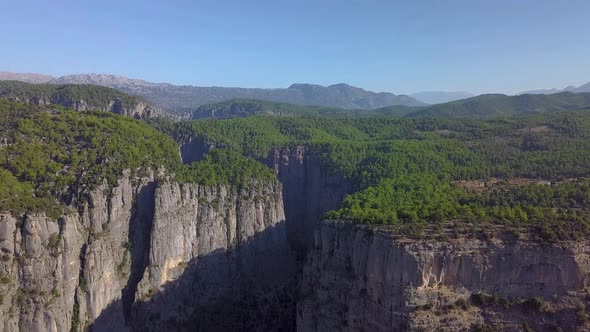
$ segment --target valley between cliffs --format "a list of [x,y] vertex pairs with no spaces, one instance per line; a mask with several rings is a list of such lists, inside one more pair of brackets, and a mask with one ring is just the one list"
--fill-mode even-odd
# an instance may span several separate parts
[[[439,237],[407,238],[387,229],[353,224],[341,221],[320,221],[325,212],[338,207],[344,196],[353,190],[351,183],[322,167],[320,158],[304,145],[274,149],[263,162],[277,171],[279,181],[253,180],[242,186],[204,186],[157,178],[152,174],[137,178],[126,173],[113,188],[104,183],[91,192],[86,203],[55,221],[41,213],[21,216],[0,214],[1,285],[0,319],[3,331],[261,331],[419,331],[436,330],[459,331],[495,329],[513,331],[531,329],[540,330],[587,331],[589,324],[583,320],[589,306],[590,266],[590,244],[587,240],[558,243],[543,243],[528,237],[518,237],[502,228],[484,237],[463,235]],[[180,150],[203,155],[209,147],[202,146],[197,150],[183,146]],[[183,159],[200,159],[183,153]]]

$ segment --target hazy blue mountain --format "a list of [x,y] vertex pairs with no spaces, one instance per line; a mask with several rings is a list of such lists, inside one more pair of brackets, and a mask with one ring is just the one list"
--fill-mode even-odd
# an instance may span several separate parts
[[237,118],[261,115],[270,115],[282,117],[299,116],[303,115],[312,116],[334,118],[344,117],[349,118],[359,118],[375,116],[394,116],[401,117],[420,109],[420,106],[406,106],[400,105],[390,106],[373,110],[361,109],[350,109],[320,106],[301,105],[250,99],[235,99],[201,106],[191,112],[191,119],[215,118],[219,119],[230,118]]
[[429,104],[435,104],[444,103],[456,100],[458,100],[467,98],[475,96],[472,93],[463,91],[424,91],[411,94],[410,96],[422,102]]
[[582,85],[569,91],[573,92],[578,93],[590,92],[590,82],[587,83]]
[[13,81],[20,81],[28,83],[46,83],[50,81],[55,79],[54,77],[47,75],[32,73],[22,73],[4,72],[0,72],[0,81],[10,80]]
[[563,92],[570,92],[579,93],[590,92],[590,82],[587,83],[582,85],[578,87],[573,86],[569,86],[565,88],[561,89],[551,88],[552,89],[547,89],[531,90],[519,93],[519,95],[526,94],[553,94]]
[[[202,87],[186,85],[175,85],[167,83],[154,83],[142,80],[112,75],[98,74],[81,74],[77,75],[69,75],[42,81],[57,84],[89,84],[110,87],[126,93],[143,97],[157,106],[166,109],[194,109],[202,105],[236,99],[255,99],[301,105],[310,105],[351,109],[374,109],[394,105],[417,106],[425,104],[409,96],[382,92],[376,93],[342,83],[329,86],[325,86],[310,84],[294,84],[287,88],[271,89],[223,87]],[[29,81],[28,77],[13,74],[9,79]]]
[[560,93],[547,95],[541,94],[527,94],[514,96],[510,96],[501,94],[487,94],[461,100],[420,108],[413,112],[407,114],[407,116],[414,117],[473,117],[486,118],[502,116],[520,116],[525,115],[551,112],[590,109],[590,93],[582,93],[562,92]]

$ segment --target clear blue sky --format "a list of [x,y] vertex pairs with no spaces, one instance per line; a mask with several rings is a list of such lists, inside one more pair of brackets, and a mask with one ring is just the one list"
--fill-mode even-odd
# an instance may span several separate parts
[[371,90],[407,93],[428,90],[466,90],[474,92],[500,92],[511,93],[529,89],[577,85],[590,81],[590,1],[503,0],[361,1],[282,0],[190,1],[104,1],[17,0],[4,2],[0,14],[1,41],[0,70],[61,75],[75,73],[109,73],[154,81],[181,84],[256,87],[285,87],[295,82],[330,84],[344,82]]

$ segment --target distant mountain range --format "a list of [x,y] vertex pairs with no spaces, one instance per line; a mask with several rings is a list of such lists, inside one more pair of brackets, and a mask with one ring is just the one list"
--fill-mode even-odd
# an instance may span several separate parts
[[56,78],[43,75],[0,72],[0,80],[17,80],[32,83],[74,84],[92,84],[110,87],[129,94],[140,96],[151,102],[156,106],[170,110],[174,109],[179,110],[193,109],[206,104],[221,102],[233,99],[256,99],[302,105],[311,105],[352,109],[374,109],[394,105],[417,106],[426,104],[406,95],[398,95],[383,92],[376,93],[342,83],[328,86],[308,84],[294,84],[287,88],[275,89],[245,88],[211,87],[201,87],[186,85],[176,85],[165,83],[155,83],[113,75],[92,74],[69,75]]
[[409,106],[397,105],[371,110],[348,109],[297,105],[257,100],[234,100],[201,106],[192,112],[191,118],[195,119],[212,118],[231,118],[261,115],[289,116],[298,115],[308,115],[328,117],[341,117],[354,118],[372,116],[395,117],[452,117],[489,118],[509,116],[523,116],[544,113],[566,111],[590,110],[590,93],[579,93],[563,92],[558,94],[546,95],[537,95],[531,94],[515,96],[511,96],[500,94],[487,94],[447,103],[427,106]]
[[539,94],[527,94],[514,96],[510,96],[501,94],[487,94],[465,99],[442,104],[416,108],[411,112],[405,111],[405,114],[399,114],[410,117],[467,117],[488,118],[506,116],[521,116],[542,113],[565,111],[572,111],[586,109],[590,109],[590,93],[582,93],[562,92],[560,93],[547,95]]
[[0,72],[0,80],[11,80],[37,84],[38,83],[47,83],[54,79],[54,77],[47,75],[32,73],[22,73],[4,72]]
[[453,91],[449,92],[445,91],[425,91],[411,94],[410,96],[425,103],[430,104],[436,104],[449,102],[453,101],[467,98],[475,96],[475,95],[469,92],[461,91]]
[[587,83],[582,85],[578,87],[573,86],[569,86],[563,89],[555,89],[557,88],[547,89],[534,90],[526,91],[519,94],[553,94],[562,92],[566,92],[583,93],[590,92],[590,82]]
[[[520,116],[550,112],[590,110],[590,93],[581,93],[563,92],[549,95],[539,94],[528,94],[513,96],[498,94],[487,94],[441,104],[421,106],[412,106],[396,105],[368,110],[368,109],[302,105],[264,100],[246,99],[234,99],[217,103],[211,103],[194,108],[188,112],[165,112],[151,105],[141,97],[128,95],[116,89],[93,84],[73,84],[29,83],[13,81],[0,81],[0,98],[42,105],[57,104],[78,110],[101,110],[139,118],[148,118],[156,116],[164,116],[173,119],[232,118],[259,115],[290,116],[310,115],[326,117],[364,117],[368,116],[399,117],[460,117],[487,118],[509,116]],[[129,86],[139,85],[133,81],[123,81],[118,84]],[[28,76],[30,80],[40,81],[38,76]],[[51,82],[64,83],[58,79],[52,79]],[[307,89],[310,85],[305,85],[302,89]],[[312,91],[318,87],[311,86]],[[326,89],[320,86],[320,90]]]

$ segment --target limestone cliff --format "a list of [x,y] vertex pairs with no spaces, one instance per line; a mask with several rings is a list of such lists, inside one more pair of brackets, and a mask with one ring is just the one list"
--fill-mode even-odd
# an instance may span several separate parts
[[[153,178],[137,179],[123,177],[114,188],[110,189],[105,183],[90,193],[88,202],[81,206],[79,213],[72,211],[57,221],[46,218],[43,214],[22,216],[18,218],[5,214],[0,218],[0,237],[3,255],[0,269],[6,278],[2,291],[4,295],[0,313],[5,331],[65,331],[73,327],[83,327],[94,321],[106,307],[120,299],[130,271],[129,260],[131,222],[141,223],[149,221],[143,219],[151,203],[145,192],[154,186]],[[116,320],[117,324],[124,324],[122,312]]]
[[74,109],[77,111],[81,111],[98,110],[135,118],[140,119],[145,119],[155,117],[163,116],[164,112],[145,103],[140,101],[133,103],[123,103],[119,98],[114,98],[108,102],[95,104],[82,99],[72,99],[60,97],[54,97],[50,98],[44,97],[33,97],[25,99],[14,98],[15,101],[22,101],[38,105],[43,105],[58,104],[65,107]]
[[589,326],[583,313],[588,305],[588,295],[583,292],[590,282],[590,242],[541,243],[530,239],[520,239],[502,232],[488,238],[464,237],[445,239],[409,239],[397,236],[390,232],[338,221],[323,222],[315,236],[314,247],[305,266],[297,315],[297,326],[299,331],[317,331],[340,330],[344,331],[467,330],[489,326],[502,330],[519,330],[525,326],[538,330],[550,330],[558,327],[564,330],[587,330]]
[[137,330],[170,330],[176,328],[182,329],[183,323],[205,330],[227,329],[234,330],[272,330],[292,327],[294,322],[294,306],[292,299],[283,297],[286,285],[294,280],[294,260],[286,239],[285,220],[280,183],[268,185],[253,182],[251,187],[237,191],[227,186],[209,187],[186,184],[168,183],[160,186],[156,191],[155,212],[147,267],[138,286],[133,311],[133,323]]
[[[292,257],[287,245],[280,183],[252,183],[240,189],[229,186],[207,187],[156,180],[151,176],[142,179],[124,175],[113,189],[105,183],[90,193],[87,202],[56,221],[39,214],[15,217],[9,214],[0,214],[0,320],[3,331],[67,331],[71,329],[120,330],[146,323],[142,320],[155,310],[181,325],[183,319],[192,318],[190,308],[202,307],[216,313],[214,306],[227,296],[237,303],[253,292],[266,292],[271,299],[266,299],[268,307],[274,307],[292,273]],[[176,306],[186,308],[184,312],[165,307],[158,301],[165,299],[170,289],[176,289],[182,294],[199,296],[195,303],[179,302]],[[294,321],[294,305],[287,305],[287,309],[268,313],[287,315]],[[255,320],[273,322],[265,316]],[[166,293],[153,296],[160,289]]]

